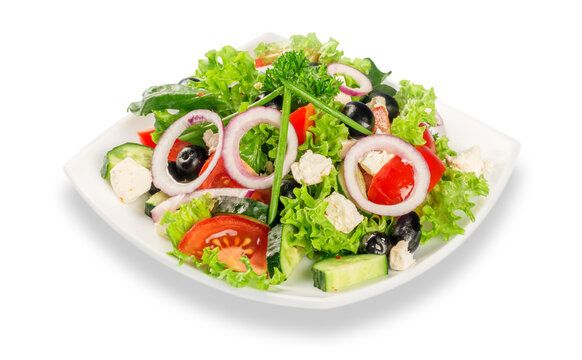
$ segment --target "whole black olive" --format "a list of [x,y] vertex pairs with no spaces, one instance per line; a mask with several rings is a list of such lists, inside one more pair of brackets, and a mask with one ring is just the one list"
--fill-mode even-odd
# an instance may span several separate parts
[[190,82],[199,82],[202,80],[196,77],[188,77],[183,79],[178,82],[179,85],[187,86]]
[[[279,110],[283,109],[282,108],[283,102],[283,98],[280,94],[272,100],[261,106],[272,108]],[[264,93],[260,93],[255,99],[254,102],[256,102],[264,98],[270,94],[268,93],[262,92]]]
[[179,182],[182,182],[186,180],[183,174],[179,171],[177,167],[176,162],[170,161],[169,160],[167,168],[169,173],[173,179]]
[[364,235],[360,241],[359,253],[372,254],[389,255],[390,251],[393,246],[390,241],[389,236],[384,233],[376,231],[368,234]]
[[[373,131],[375,124],[375,119],[373,113],[370,109],[365,103],[357,101],[347,102],[342,111],[345,115],[349,117],[368,130]],[[348,126],[349,134],[352,138],[358,139],[364,137],[366,135]]]
[[185,180],[190,181],[196,178],[199,174],[205,162],[209,158],[207,151],[203,148],[199,146],[194,145],[190,145],[183,148],[179,153],[176,159],[176,168],[178,172],[183,178]]
[[301,186],[302,185],[293,179],[284,179],[286,180],[282,180],[280,194],[280,196],[289,197],[287,198],[295,199],[296,197],[293,191],[296,188],[300,188]]
[[386,93],[382,92],[375,92],[368,94],[362,101],[367,104],[373,97],[381,97],[385,98],[386,106],[390,123],[392,123],[395,118],[399,115],[399,107],[397,101],[390,95]]
[[153,183],[153,181],[150,188],[151,189],[147,192],[151,195],[152,195],[160,191]]
[[390,235],[390,241],[393,246],[397,244],[398,242],[403,240],[408,242],[408,249],[410,253],[413,253],[418,247],[420,243],[421,231],[421,226],[419,216],[415,212],[411,212],[398,218]]

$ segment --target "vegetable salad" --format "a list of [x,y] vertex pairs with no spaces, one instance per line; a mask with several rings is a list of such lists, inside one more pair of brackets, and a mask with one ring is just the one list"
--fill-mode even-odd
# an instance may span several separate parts
[[485,176],[493,164],[483,160],[478,146],[458,153],[450,148],[444,119],[435,110],[435,91],[403,79],[396,89],[384,83],[390,72],[384,72],[369,58],[347,58],[334,38],[323,43],[312,33],[305,35],[296,35],[285,41],[259,44],[252,55],[229,46],[207,52],[192,75],[176,83],[151,87],[144,92],[141,100],[130,104],[128,110],[137,115],[154,114],[154,127],[136,129],[141,142],[121,144],[107,152],[101,173],[121,202],[145,201],[144,213],[152,218],[154,230],[172,244],[170,255],[236,287],[251,286],[262,290],[280,284],[290,277],[300,261],[311,261],[314,285],[323,291],[337,291],[368,280],[384,276],[390,271],[405,271],[415,265],[414,252],[431,239],[447,240],[465,231],[458,222],[465,217],[473,221],[476,198],[487,196],[489,191]]

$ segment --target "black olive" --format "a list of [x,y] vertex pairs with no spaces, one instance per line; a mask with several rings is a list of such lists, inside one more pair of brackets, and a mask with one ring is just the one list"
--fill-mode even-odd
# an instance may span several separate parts
[[296,197],[293,191],[296,188],[300,188],[301,186],[302,185],[293,179],[284,179],[286,180],[282,180],[280,194],[280,196],[289,197],[287,198],[295,199]]
[[[282,108],[283,102],[283,98],[280,94],[272,100],[261,106],[272,108],[279,110],[283,109]],[[254,102],[256,102],[264,98],[270,94],[268,93],[262,92],[264,93],[260,93],[255,99]]]
[[196,77],[187,77],[189,78],[185,78],[179,81],[178,84],[181,85],[187,86],[190,82],[199,82],[202,80]]
[[408,242],[408,251],[412,253],[417,250],[420,243],[421,231],[421,226],[419,216],[415,212],[411,212],[398,218],[394,227],[390,235],[390,241],[393,246],[399,242],[403,240]]
[[151,195],[155,195],[154,194],[160,191],[153,183],[153,181],[150,188],[151,189],[147,192]]
[[[368,130],[373,131],[375,124],[375,119],[373,113],[369,107],[365,103],[357,101],[353,101],[347,103],[344,107],[342,112],[356,122]],[[348,126],[349,133],[352,138],[358,139],[364,137],[366,135]]]
[[390,95],[386,93],[382,92],[374,92],[368,95],[361,101],[368,103],[374,97],[381,97],[385,98],[386,106],[390,123],[392,123],[395,118],[399,115],[399,107],[397,101]]
[[190,145],[183,148],[178,154],[175,162],[168,162],[168,170],[171,176],[178,182],[187,181],[191,181],[197,178],[205,162],[209,158],[207,151],[202,147],[194,145]]
[[376,231],[376,232],[369,233],[363,236],[360,242],[360,253],[373,254],[384,255],[388,255],[393,245],[392,245],[390,241],[389,236],[384,233]]

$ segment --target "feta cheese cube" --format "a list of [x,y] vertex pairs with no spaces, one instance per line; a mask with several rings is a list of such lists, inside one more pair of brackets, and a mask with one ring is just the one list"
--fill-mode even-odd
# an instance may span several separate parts
[[130,203],[134,201],[142,195],[149,191],[151,187],[152,179],[151,172],[131,158],[127,157],[110,170],[110,180],[114,192],[120,199],[123,203]]
[[208,129],[203,134],[203,140],[208,148],[208,152],[213,154],[216,150],[218,145],[219,138],[219,136],[216,132],[216,135],[212,130]]
[[389,162],[394,156],[386,151],[382,150],[383,151],[370,151],[365,154],[359,162],[363,170],[365,170],[369,175],[375,176],[385,164]]
[[335,191],[324,200],[328,205],[325,211],[325,216],[334,226],[337,230],[346,234],[350,232],[363,221],[364,217],[358,211],[355,205],[348,199],[342,195],[336,192]]
[[382,106],[382,107],[386,108],[386,100],[384,97],[380,96],[374,96],[367,104],[368,107],[372,110],[376,107]]
[[292,163],[291,168],[292,174],[295,180],[300,183],[302,181],[309,185],[313,185],[323,181],[322,177],[330,174],[332,167],[333,167],[332,160],[320,154],[314,154],[311,150],[307,150],[298,162]]
[[414,257],[413,259],[413,254],[408,251],[408,242],[404,240],[400,240],[390,251],[389,258],[389,264],[390,268],[397,271],[401,271],[405,270],[409,268],[416,263]]
[[478,146],[474,146],[462,152],[461,152],[456,156],[452,157],[450,156],[446,156],[448,163],[454,168],[460,171],[467,172],[474,172],[478,176],[487,172],[491,170],[493,164],[490,160],[485,162],[482,157],[480,149]]

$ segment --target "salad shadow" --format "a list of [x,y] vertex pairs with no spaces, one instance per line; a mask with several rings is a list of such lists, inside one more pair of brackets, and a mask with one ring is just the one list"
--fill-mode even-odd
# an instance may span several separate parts
[[128,271],[132,271],[151,282],[153,286],[173,295],[179,301],[192,308],[193,316],[201,309],[205,309],[227,323],[239,323],[244,326],[263,329],[270,332],[276,330],[282,333],[300,333],[306,336],[330,337],[339,332],[360,327],[365,327],[374,322],[385,322],[389,318],[405,312],[409,309],[431,301],[430,296],[444,290],[446,282],[454,281],[460,269],[466,266],[484,249],[493,245],[495,241],[503,241],[495,233],[498,224],[509,219],[523,187],[525,177],[522,169],[518,164],[507,184],[503,194],[483,222],[473,233],[470,240],[463,243],[444,260],[413,280],[388,292],[357,303],[330,310],[299,309],[261,303],[230,295],[194,281],[184,276],[176,276],[176,272],[139,251],[113,229],[90,208],[71,185],[64,189],[62,198],[71,210],[71,216],[86,228],[89,235],[109,252],[111,257],[127,265]]

